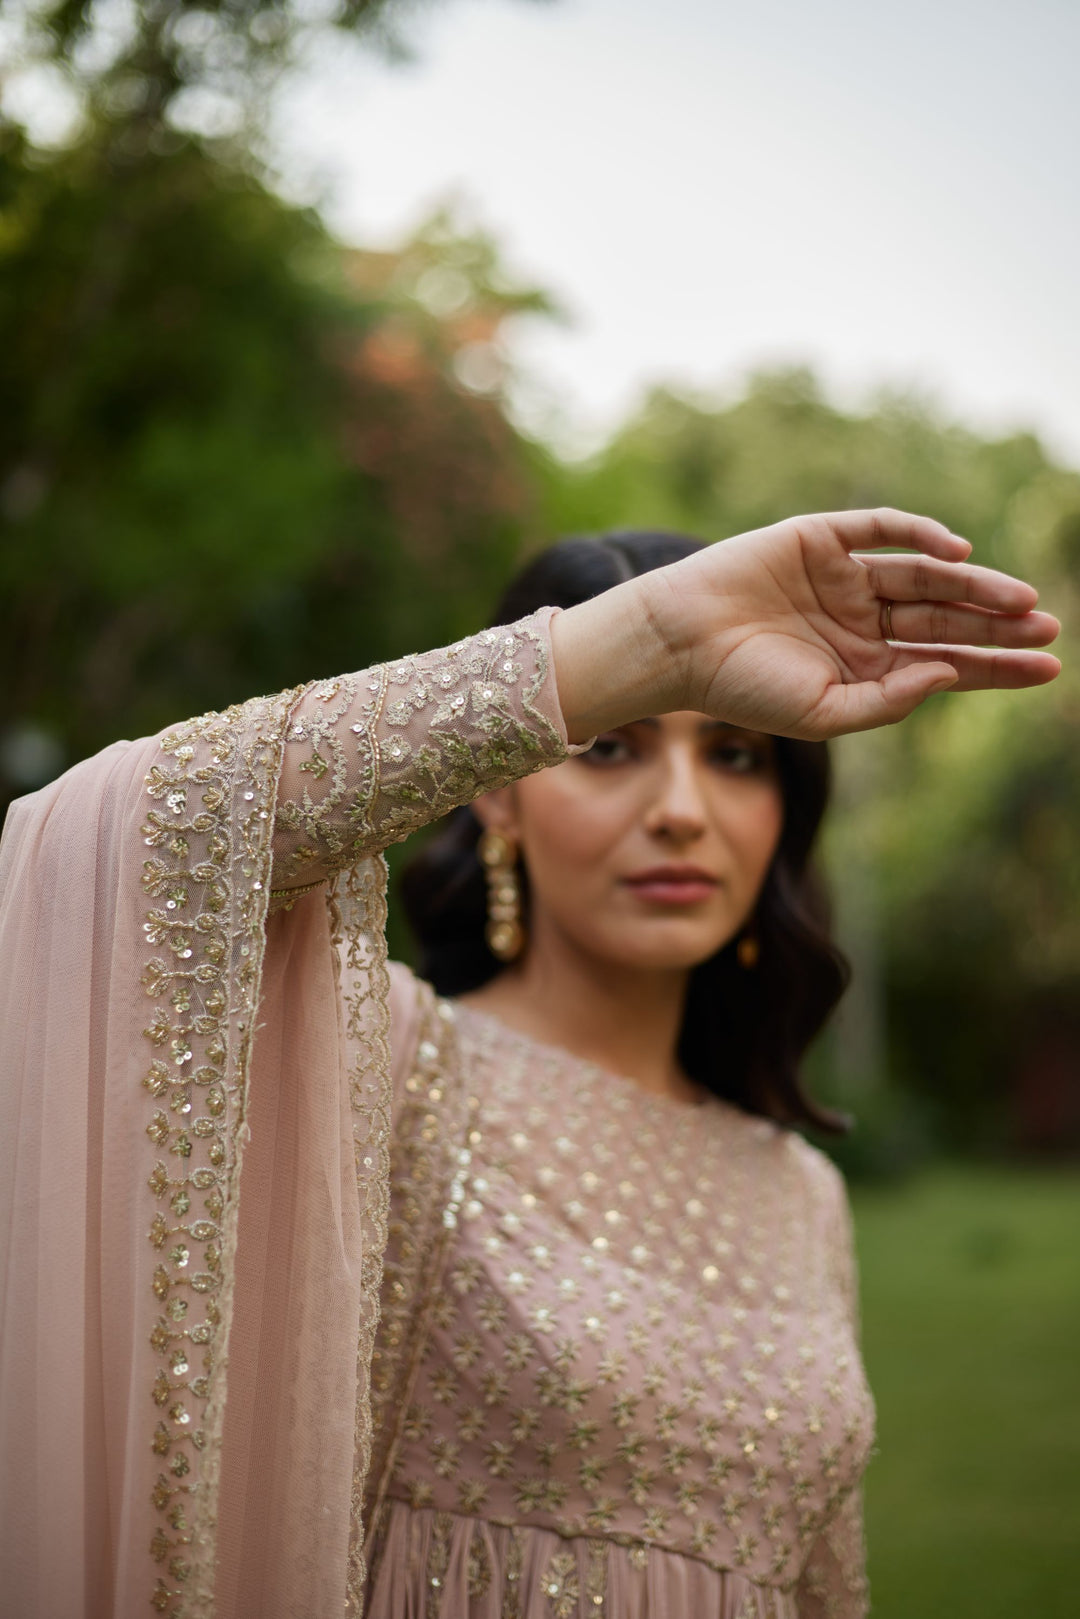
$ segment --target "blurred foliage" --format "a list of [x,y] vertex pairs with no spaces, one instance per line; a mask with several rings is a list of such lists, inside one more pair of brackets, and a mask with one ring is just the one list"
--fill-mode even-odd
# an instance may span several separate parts
[[6,360],[0,380],[0,732],[33,724],[59,739],[68,761],[118,734],[150,732],[180,715],[464,634],[486,608],[492,580],[510,568],[530,499],[525,457],[500,405],[499,327],[506,316],[545,307],[539,294],[492,284],[493,248],[481,238],[462,238],[439,216],[397,255],[342,251],[311,214],[285,207],[249,176],[224,166],[194,141],[121,167],[108,147],[89,143],[42,162],[10,130],[0,156],[0,333]]
[[71,0],[24,0],[7,8],[9,53],[22,69],[63,90],[77,115],[108,127],[128,151],[142,149],[168,127],[223,137],[241,137],[236,153],[252,152],[271,90],[282,73],[297,65],[311,46],[326,35],[358,38],[393,57],[408,53],[399,25],[402,16],[420,9],[421,0],[269,0]]
[[[833,1036],[814,1064],[826,1090],[859,1115],[860,1130],[836,1152],[851,1170],[901,1168],[933,1141],[992,1147],[1009,1140],[1034,1148],[1080,1146],[1080,674],[1067,661],[1062,678],[1047,690],[935,698],[900,728],[847,739],[836,746],[839,786],[827,844],[842,936],[857,962],[856,985]],[[1029,577],[1064,624],[1063,646],[1080,626],[1080,474],[1055,465],[1029,433],[989,440],[946,421],[926,401],[886,394],[862,413],[843,412],[827,401],[809,371],[793,368],[751,377],[741,398],[727,403],[657,388],[599,456],[579,467],[549,466],[545,492],[547,521],[552,532],[636,525],[675,528],[715,541],[797,512],[888,505],[930,513],[973,540],[976,561]]]

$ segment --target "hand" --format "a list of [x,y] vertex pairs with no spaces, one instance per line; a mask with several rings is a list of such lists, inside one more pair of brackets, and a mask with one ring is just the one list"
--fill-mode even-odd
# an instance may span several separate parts
[[[556,619],[557,678],[571,741],[648,714],[688,708],[771,734],[819,739],[896,722],[936,691],[1032,686],[1054,679],[1061,666],[1052,655],[1035,650],[1052,642],[1061,627],[1051,615],[1034,610],[1037,593],[1029,584],[967,562],[971,544],[929,518],[883,509],[797,517],[715,544],[567,611]],[[874,554],[884,547],[909,547],[908,554]]]

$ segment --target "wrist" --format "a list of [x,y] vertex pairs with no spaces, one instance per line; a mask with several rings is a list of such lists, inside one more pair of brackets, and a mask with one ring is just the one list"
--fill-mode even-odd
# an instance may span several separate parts
[[557,691],[569,743],[575,744],[634,720],[680,707],[672,662],[638,577],[552,616],[550,630]]

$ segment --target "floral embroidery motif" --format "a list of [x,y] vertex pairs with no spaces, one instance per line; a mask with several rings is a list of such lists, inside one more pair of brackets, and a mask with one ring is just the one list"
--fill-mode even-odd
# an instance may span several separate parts
[[[548,676],[546,644],[530,616],[510,626],[487,630],[434,652],[412,656],[354,675],[316,684],[290,723],[289,740],[300,758],[276,807],[275,896],[307,881],[314,866],[322,875],[344,869],[365,852],[397,842],[452,808],[494,788],[539,770],[587,745],[567,749],[534,701]],[[415,745],[399,733],[422,725],[423,741]]]
[[542,1577],[541,1588],[548,1598],[550,1611],[555,1619],[569,1619],[577,1613],[580,1597],[577,1557],[570,1551],[557,1553],[552,1556]]

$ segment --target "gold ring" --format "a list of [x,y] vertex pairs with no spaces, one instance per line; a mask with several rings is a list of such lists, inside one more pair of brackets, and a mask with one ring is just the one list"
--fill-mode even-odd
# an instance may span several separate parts
[[892,601],[888,599],[885,603],[885,639],[891,642],[894,638],[892,622]]

